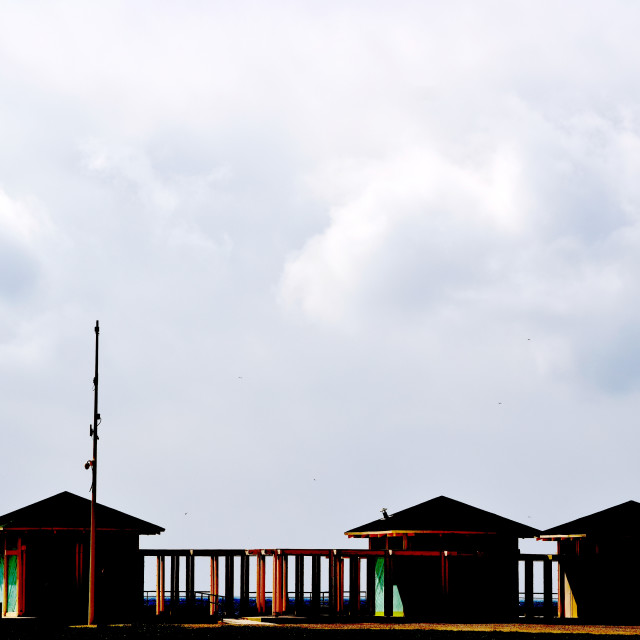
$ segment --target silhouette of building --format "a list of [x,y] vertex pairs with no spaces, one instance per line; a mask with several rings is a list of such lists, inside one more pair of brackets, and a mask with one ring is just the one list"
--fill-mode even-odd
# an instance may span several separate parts
[[403,615],[407,617],[456,620],[509,619],[517,616],[519,592],[518,581],[518,538],[536,537],[540,531],[528,526],[444,496],[441,496],[390,515],[385,512],[383,517],[345,532],[348,537],[368,538],[370,550],[387,550],[385,557],[377,559],[375,568],[376,596],[375,615]]
[[[87,622],[90,519],[91,501],[68,492],[63,492],[49,498],[0,516],[0,595],[3,617],[33,616],[61,620]],[[98,503],[96,510],[96,610],[98,621],[131,619],[140,607],[143,590],[142,560],[139,554],[139,536],[161,534],[163,528]]]
[[558,548],[559,594],[559,618],[577,618],[583,622],[639,623],[640,619],[640,581],[640,557],[636,551],[640,540],[640,503],[631,500],[621,504],[548,529],[541,534],[540,539],[556,541]]

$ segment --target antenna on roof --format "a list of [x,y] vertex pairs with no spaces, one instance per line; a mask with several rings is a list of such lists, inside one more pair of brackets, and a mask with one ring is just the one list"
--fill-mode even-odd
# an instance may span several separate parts
[[92,470],[91,501],[90,557],[89,566],[89,588],[88,625],[94,624],[95,620],[95,582],[96,570],[95,551],[96,529],[95,515],[96,507],[97,481],[97,453],[98,427],[101,421],[100,415],[98,412],[98,358],[99,336],[99,322],[96,320],[95,331],[95,372],[93,380],[94,388],[94,415],[93,424],[90,428],[90,435],[93,440],[93,458],[85,464],[85,468]]

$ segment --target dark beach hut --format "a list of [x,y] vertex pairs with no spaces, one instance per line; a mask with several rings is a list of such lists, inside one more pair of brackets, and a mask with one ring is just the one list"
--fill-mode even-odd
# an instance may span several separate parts
[[444,496],[440,496],[390,515],[383,511],[384,517],[346,531],[348,537],[369,538],[369,549],[387,551],[386,558],[378,558],[375,569],[376,593],[376,616],[384,613],[385,573],[393,583],[393,614],[426,619],[455,620],[509,619],[517,616],[518,598],[518,539],[538,535],[538,530],[503,517]]
[[584,622],[640,623],[640,580],[640,555],[637,548],[640,543],[640,502],[630,501],[548,529],[541,534],[540,539],[557,541],[558,550],[559,590],[559,618],[577,618]]
[[[45,617],[71,621],[86,622],[88,605],[88,581],[91,501],[68,492],[63,492],[0,517],[0,595],[3,617]],[[143,592],[143,568],[138,552],[140,535],[152,535],[162,533],[163,528],[98,503],[96,507],[96,616],[99,621],[123,621],[133,618],[140,605]]]

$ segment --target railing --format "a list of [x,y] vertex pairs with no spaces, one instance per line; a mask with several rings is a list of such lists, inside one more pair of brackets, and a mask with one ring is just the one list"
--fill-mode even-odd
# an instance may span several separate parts
[[[151,549],[139,551],[144,558],[156,557],[156,590],[144,592],[148,610],[154,607],[156,615],[176,615],[180,612],[191,611],[210,616],[289,615],[314,617],[323,614],[334,616],[393,616],[398,593],[393,569],[401,558],[432,558],[431,567],[439,566],[441,585],[439,600],[445,612],[450,597],[449,568],[452,561],[459,567],[467,561],[458,558],[489,557],[482,554],[432,551],[407,551],[335,549],[263,549],[255,550],[233,549]],[[524,590],[510,592],[510,577],[501,588],[501,601],[514,603],[504,607],[504,616],[529,618],[543,616],[551,619],[556,613],[557,592],[553,590],[552,569],[557,557],[537,554],[510,555],[508,566],[521,574]],[[208,590],[195,589],[195,558],[207,559],[209,563]],[[534,591],[534,563],[542,563],[543,589]],[[274,587],[267,592],[267,571]],[[294,577],[294,589],[289,588],[291,572]],[[305,577],[305,566],[312,570]]]
[[[178,592],[178,606],[183,609],[189,605],[194,608],[209,611],[213,610],[217,616],[225,614],[226,601],[224,595],[217,595],[205,590],[195,590],[190,600],[188,591],[182,590]],[[146,589],[144,593],[144,604],[146,608],[157,608],[157,591]],[[257,613],[257,592],[249,591],[248,613]],[[328,591],[320,591],[320,609],[328,609],[330,600]],[[303,596],[306,607],[310,608],[312,591],[304,591]],[[268,610],[273,600],[273,593],[267,590],[265,597]],[[165,595],[164,602],[165,610],[169,609],[172,604],[171,598]],[[361,591],[359,595],[361,604],[366,603],[366,591]],[[240,600],[236,598],[233,605],[234,611],[238,612]],[[344,599],[345,607],[349,607],[350,594],[345,594]],[[287,603],[287,612],[292,613],[292,603],[290,599]]]
[[[520,614],[527,618],[542,617],[549,619],[557,616],[558,606],[558,577],[555,575],[555,590],[554,586],[554,567],[557,573],[557,559],[556,555],[536,554],[520,554],[519,563],[523,571],[524,591],[519,592]],[[534,563],[542,566],[542,591],[534,591]]]

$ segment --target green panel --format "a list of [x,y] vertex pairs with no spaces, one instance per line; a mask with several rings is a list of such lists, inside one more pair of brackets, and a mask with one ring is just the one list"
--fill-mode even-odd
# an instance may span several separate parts
[[7,582],[8,586],[7,603],[7,613],[13,613],[17,612],[17,564],[18,558],[16,555],[7,556]]
[[377,558],[375,568],[375,616],[384,616],[384,558]]
[[4,555],[0,555],[0,611],[1,609],[1,605],[3,601],[4,593]]
[[[384,558],[377,558],[375,569],[375,616],[384,616]],[[393,585],[393,617],[400,617],[404,616],[403,605],[398,589],[397,585]]]

